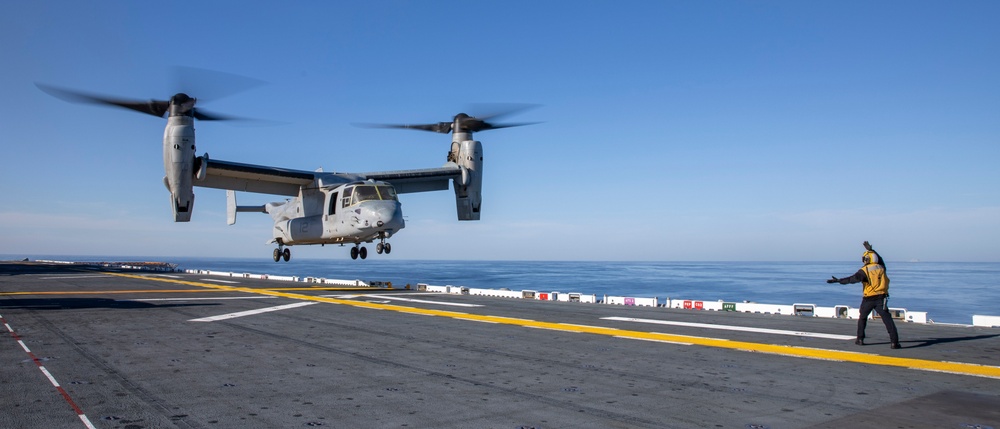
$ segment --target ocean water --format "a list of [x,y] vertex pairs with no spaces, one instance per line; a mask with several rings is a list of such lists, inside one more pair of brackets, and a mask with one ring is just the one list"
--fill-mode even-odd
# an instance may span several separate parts
[[[397,287],[421,283],[495,289],[577,292],[587,294],[659,298],[662,303],[666,298],[737,302],[746,301],[771,304],[807,303],[822,306],[846,305],[857,309],[861,300],[861,285],[828,284],[824,281],[832,276],[845,277],[855,273],[861,264],[853,262],[607,262],[557,261],[412,261],[402,260],[298,259],[277,263],[270,259],[67,256],[30,256],[31,259],[50,259],[76,261],[156,261],[176,263],[180,268],[349,280],[390,281]],[[922,262],[890,262],[886,265],[891,279],[890,307],[925,312],[936,323],[971,324],[973,314],[1000,316],[1000,263]],[[22,259],[24,256],[0,255],[0,259]]]

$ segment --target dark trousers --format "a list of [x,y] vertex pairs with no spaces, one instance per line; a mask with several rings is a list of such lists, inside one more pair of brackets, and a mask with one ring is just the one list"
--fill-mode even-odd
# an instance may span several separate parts
[[887,303],[887,295],[883,294],[869,297],[864,297],[861,304],[857,332],[857,339],[864,339],[868,318],[873,310],[879,315],[887,330],[892,344],[898,343],[898,334],[893,320],[888,310]]

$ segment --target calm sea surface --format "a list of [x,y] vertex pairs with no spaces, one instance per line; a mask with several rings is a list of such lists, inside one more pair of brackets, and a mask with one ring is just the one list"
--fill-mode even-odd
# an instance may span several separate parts
[[[551,291],[606,295],[681,299],[743,301],[773,304],[811,303],[821,306],[847,305],[857,308],[861,299],[861,285],[826,284],[831,275],[846,277],[860,268],[860,263],[846,262],[547,262],[523,261],[411,261],[370,259],[362,261],[342,260],[294,259],[290,262],[276,263],[269,259],[60,256],[30,256],[31,259],[52,259],[78,261],[159,261],[179,264],[180,268],[335,279],[391,281],[396,286],[421,283],[495,289]],[[926,311],[930,319],[938,323],[972,324],[972,314],[999,316],[1000,310],[1000,263],[888,262],[887,267],[891,279],[890,306],[915,311]],[[0,259],[22,259],[12,255],[0,255]]]

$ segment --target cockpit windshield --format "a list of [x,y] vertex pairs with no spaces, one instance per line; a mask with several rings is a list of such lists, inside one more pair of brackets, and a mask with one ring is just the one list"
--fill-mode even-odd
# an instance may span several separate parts
[[376,186],[382,200],[397,200],[397,196],[395,191],[392,186],[384,185]]
[[[386,185],[358,185],[353,188],[351,203],[351,205],[366,201],[377,200],[387,200],[394,201],[398,199],[393,187]],[[345,192],[345,196],[350,194]]]

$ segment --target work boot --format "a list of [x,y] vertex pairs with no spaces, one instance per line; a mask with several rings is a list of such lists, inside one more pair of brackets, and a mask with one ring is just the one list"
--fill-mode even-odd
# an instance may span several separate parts
[[900,349],[901,347],[901,346],[898,342],[896,343],[892,343],[890,347],[892,349]]
[[856,339],[855,344],[860,346],[864,346],[864,340],[862,339]]

